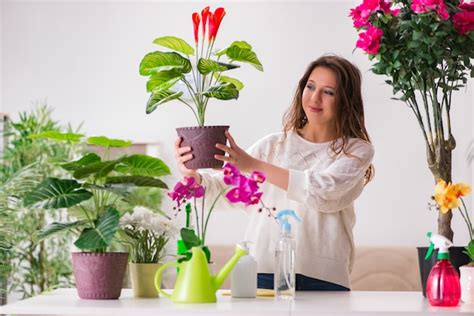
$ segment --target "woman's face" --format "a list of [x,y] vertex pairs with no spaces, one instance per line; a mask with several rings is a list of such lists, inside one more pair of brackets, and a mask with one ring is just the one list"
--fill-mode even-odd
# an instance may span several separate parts
[[336,118],[336,93],[337,81],[336,74],[330,68],[319,66],[314,69],[310,75],[302,94],[302,106],[310,125],[316,124],[317,125],[330,125],[335,124]]

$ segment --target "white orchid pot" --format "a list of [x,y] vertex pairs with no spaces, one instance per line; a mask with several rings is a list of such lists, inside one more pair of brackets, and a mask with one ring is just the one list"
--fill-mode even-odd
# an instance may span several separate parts
[[461,295],[461,299],[464,303],[469,304],[474,304],[474,267],[472,266],[467,266],[465,265],[460,267],[460,275]]

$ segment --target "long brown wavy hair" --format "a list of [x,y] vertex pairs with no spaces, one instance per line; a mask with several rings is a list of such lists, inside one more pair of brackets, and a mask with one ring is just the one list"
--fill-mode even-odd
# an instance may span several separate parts
[[[331,147],[332,151],[337,155],[341,153],[349,155],[349,148],[348,142],[350,138],[357,138],[370,143],[370,139],[365,126],[364,109],[361,88],[361,74],[359,69],[349,61],[341,57],[334,55],[324,55],[309,64],[304,74],[299,81],[292,103],[292,104],[283,117],[283,128],[285,135],[290,131],[297,132],[305,126],[308,122],[302,106],[302,97],[303,91],[313,70],[318,67],[325,67],[332,70],[336,75],[337,82],[336,91],[336,139],[332,140]],[[373,176],[374,169],[372,164],[366,174],[366,182],[370,181]]]

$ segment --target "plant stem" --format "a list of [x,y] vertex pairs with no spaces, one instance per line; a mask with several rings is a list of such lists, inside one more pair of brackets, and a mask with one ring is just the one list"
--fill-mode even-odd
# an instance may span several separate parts
[[211,206],[211,207],[209,210],[208,214],[206,218],[205,225],[203,231],[203,236],[202,240],[203,244],[205,244],[205,240],[208,223],[210,216],[215,206],[215,205],[220,197],[227,189],[223,189],[218,195]]

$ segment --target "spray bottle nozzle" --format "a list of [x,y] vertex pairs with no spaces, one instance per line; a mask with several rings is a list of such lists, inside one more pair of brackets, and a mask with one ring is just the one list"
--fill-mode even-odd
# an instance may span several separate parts
[[425,260],[428,260],[431,256],[432,254],[434,249],[439,249],[437,258],[440,259],[449,259],[449,251],[448,249],[453,245],[451,241],[445,237],[441,235],[435,234],[428,232],[426,236],[430,238],[430,245],[425,257]]
[[298,216],[295,211],[290,209],[286,209],[286,210],[279,211],[276,216],[278,221],[280,224],[281,230],[283,233],[287,233],[291,232],[291,225],[288,221],[287,217],[290,216],[294,218],[298,221],[301,222],[301,220]]

